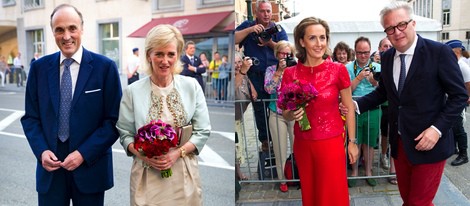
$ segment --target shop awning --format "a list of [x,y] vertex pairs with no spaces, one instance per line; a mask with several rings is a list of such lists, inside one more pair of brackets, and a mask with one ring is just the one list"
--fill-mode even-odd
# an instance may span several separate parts
[[235,21],[232,21],[231,23],[227,25],[224,29],[224,31],[231,31],[235,30]]
[[227,17],[234,11],[225,11],[227,12],[210,13],[193,15],[181,16],[170,17],[164,18],[156,18],[147,23],[129,35],[128,37],[145,37],[150,30],[154,27],[160,24],[168,24],[172,25],[176,27],[181,31],[183,35],[194,35],[208,33],[216,27],[222,26],[221,32],[228,25],[217,25],[225,23],[228,24],[234,18],[229,18],[227,22]]

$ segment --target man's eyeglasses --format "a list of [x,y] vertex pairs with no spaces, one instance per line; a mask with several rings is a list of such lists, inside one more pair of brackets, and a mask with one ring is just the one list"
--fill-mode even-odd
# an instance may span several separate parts
[[369,55],[370,53],[370,51],[356,51],[356,55]]
[[408,24],[412,21],[414,20],[412,19],[408,20],[410,21],[404,21],[399,23],[395,26],[391,26],[385,29],[384,32],[388,35],[393,35],[395,32],[395,28],[396,28],[400,31],[404,31],[407,27]]

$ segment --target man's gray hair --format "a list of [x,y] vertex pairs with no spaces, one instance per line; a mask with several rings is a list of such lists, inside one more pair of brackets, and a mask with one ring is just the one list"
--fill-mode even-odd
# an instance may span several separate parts
[[271,1],[269,0],[257,0],[256,3],[256,10],[258,10],[260,5],[260,4],[265,3],[269,3],[271,6]]
[[392,2],[381,10],[380,15],[380,22],[383,27],[384,27],[384,16],[391,12],[392,11],[400,9],[404,9],[412,20],[413,18],[413,9],[410,5],[410,4],[405,1],[394,1]]

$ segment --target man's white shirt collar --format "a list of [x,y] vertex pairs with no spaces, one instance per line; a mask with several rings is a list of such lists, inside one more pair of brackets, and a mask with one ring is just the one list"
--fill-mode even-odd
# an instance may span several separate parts
[[[81,61],[83,53],[83,48],[81,45],[79,48],[71,58],[74,59],[75,62],[79,64],[81,63]],[[66,58],[62,52],[60,52],[60,64],[62,64],[63,60],[67,59]]]

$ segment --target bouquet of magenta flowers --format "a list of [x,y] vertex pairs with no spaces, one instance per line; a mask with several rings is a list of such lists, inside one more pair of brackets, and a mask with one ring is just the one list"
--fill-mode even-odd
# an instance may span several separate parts
[[[305,106],[318,95],[318,92],[311,83],[304,81],[299,80],[295,80],[292,83],[282,86],[278,96],[277,104],[280,109],[285,110],[296,110],[302,108],[305,110]],[[304,112],[302,119],[299,121],[299,125],[302,131],[310,130],[311,128],[309,121],[307,117],[306,112]]]
[[[165,123],[160,119],[156,121],[152,120],[150,123],[139,128],[137,133],[134,138],[134,148],[142,154],[149,158],[156,156],[164,155],[169,152],[170,148],[177,146],[178,140],[177,133],[171,125]],[[161,171],[161,178],[169,178],[172,174],[171,167],[170,169]]]

